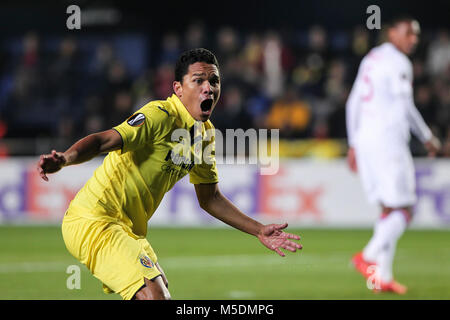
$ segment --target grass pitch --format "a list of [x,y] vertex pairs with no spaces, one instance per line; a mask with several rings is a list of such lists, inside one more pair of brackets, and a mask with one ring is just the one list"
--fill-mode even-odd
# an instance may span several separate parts
[[[173,299],[244,300],[251,299],[282,300],[381,299],[450,299],[450,231],[430,231],[408,230],[399,241],[395,262],[394,274],[397,280],[410,288],[405,296],[390,294],[375,294],[368,290],[362,276],[353,270],[349,263],[351,256],[365,245],[371,235],[371,230],[344,230],[288,229],[288,232],[299,234],[302,238],[303,250],[295,254],[289,253],[283,258],[267,250],[253,237],[230,228],[208,229],[182,229],[150,228],[148,237],[169,280],[169,288]],[[87,269],[71,256],[65,248],[59,227],[2,226],[0,230],[0,300],[26,299],[121,299],[119,295],[113,294],[107,295],[102,292],[100,281],[93,277]],[[66,284],[70,274],[65,272],[70,265],[79,265],[81,270],[81,289],[68,289]]]

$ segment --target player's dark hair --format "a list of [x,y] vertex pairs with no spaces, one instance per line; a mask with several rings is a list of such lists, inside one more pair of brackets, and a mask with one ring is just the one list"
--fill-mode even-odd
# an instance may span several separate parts
[[183,52],[178,59],[175,66],[175,81],[182,82],[184,75],[188,74],[188,69],[190,65],[199,62],[203,62],[209,64],[214,64],[219,70],[219,65],[217,60],[214,54],[210,51],[206,49],[202,48],[196,48]]
[[410,15],[406,14],[402,14],[394,17],[388,22],[388,26],[389,28],[397,26],[399,23],[410,22],[417,20],[415,18]]

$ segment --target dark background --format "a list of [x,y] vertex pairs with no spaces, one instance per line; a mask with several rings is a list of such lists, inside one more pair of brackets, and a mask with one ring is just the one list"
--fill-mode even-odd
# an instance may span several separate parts
[[285,28],[304,28],[314,24],[319,23],[328,28],[350,28],[356,24],[364,24],[367,17],[366,8],[370,5],[377,5],[381,7],[382,20],[386,21],[399,14],[406,13],[415,16],[423,25],[438,27],[449,27],[450,2],[442,0],[434,1],[370,1],[360,0],[328,1],[324,0],[306,1],[196,1],[111,1],[88,1],[76,1],[72,0],[58,1],[43,1],[2,1],[0,7],[1,33],[6,34],[26,31],[30,28],[36,28],[48,32],[66,32],[65,25],[65,10],[69,4],[77,4],[83,9],[109,7],[116,8],[123,14],[120,25],[116,26],[117,30],[141,30],[146,27],[148,32],[155,33],[162,29],[182,30],[186,24],[193,20],[202,19],[209,27],[216,28],[220,25],[228,24],[233,26],[257,30],[269,27],[280,29]]
[[[415,90],[419,99],[416,103],[425,120],[440,139],[447,142],[447,152],[450,157],[450,97],[445,90],[450,90],[450,67],[444,67],[441,75],[431,74],[427,66],[433,51],[444,50],[449,36],[450,1],[215,1],[114,1],[110,0],[82,1],[65,0],[61,1],[1,1],[0,6],[0,140],[0,154],[27,155],[45,152],[48,145],[57,145],[62,149],[94,130],[105,130],[125,119],[148,99],[166,99],[171,82],[170,71],[178,54],[187,48],[185,37],[190,25],[201,22],[205,38],[201,45],[215,52],[221,66],[222,82],[222,97],[212,117],[213,122],[220,131],[229,128],[280,128],[281,138],[294,139],[338,139],[345,150],[345,102],[361,60],[371,47],[379,44],[380,31],[366,29],[367,7],[374,4],[380,6],[382,25],[394,17],[406,14],[414,17],[420,22],[422,29],[421,41],[412,59],[415,75]],[[265,77],[263,59],[256,61],[252,67],[256,75],[249,81],[247,68],[250,62],[243,58],[250,43],[251,36],[256,35],[260,44],[264,44],[270,32],[274,32],[281,38],[282,62],[284,77],[281,92],[275,96],[267,95],[263,87]],[[107,23],[101,20],[83,26],[83,14],[93,10],[108,10],[116,16],[115,22]],[[67,6],[75,4],[81,8],[82,22],[81,30],[67,30]],[[111,46],[114,56],[99,74],[98,48],[105,43]],[[221,48],[218,39],[225,28],[230,28],[236,39],[233,48]],[[318,49],[311,45],[311,33],[315,26],[325,33],[326,45]],[[111,78],[111,71],[119,65],[126,69],[121,83]],[[177,37],[178,45],[175,49],[166,48],[164,43],[171,35]],[[415,155],[424,155],[424,148],[413,138],[412,145]],[[35,39],[38,43],[38,51],[26,53],[25,46]],[[358,32],[364,38],[363,49],[355,50]],[[75,50],[71,53],[63,53],[64,42],[74,44]],[[306,73],[318,79],[304,83],[297,80]],[[284,122],[303,118],[295,123],[284,126]],[[298,97],[288,97],[292,88]],[[276,109],[292,108],[283,114]],[[58,144],[47,139],[57,139],[62,143]],[[318,58],[321,66],[314,70]],[[284,103],[289,99],[294,100],[295,104]],[[439,42],[442,33],[447,38]]]

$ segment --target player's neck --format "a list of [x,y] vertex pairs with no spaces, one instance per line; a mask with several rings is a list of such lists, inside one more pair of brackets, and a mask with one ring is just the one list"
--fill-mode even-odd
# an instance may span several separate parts
[[394,49],[395,47],[395,50],[406,56],[408,56],[407,52],[406,54],[403,50],[401,50],[400,46],[396,45],[394,42],[390,41],[386,42],[391,45]]

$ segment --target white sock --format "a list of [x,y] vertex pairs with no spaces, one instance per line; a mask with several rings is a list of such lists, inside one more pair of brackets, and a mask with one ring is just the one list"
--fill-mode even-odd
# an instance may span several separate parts
[[372,262],[376,262],[378,255],[380,252],[384,243],[384,240],[382,232],[380,232],[381,226],[384,220],[380,218],[375,224],[373,234],[371,238],[368,243],[363,250],[363,259],[366,261]]
[[393,277],[392,269],[394,256],[397,242],[398,240],[405,230],[408,224],[406,218],[401,210],[394,210],[387,216],[378,220],[374,228],[373,236],[363,250],[363,256],[364,260],[377,263],[379,270],[380,277],[383,282],[390,282]]
[[397,242],[406,229],[408,224],[407,220],[404,214],[401,210],[396,210],[391,212],[388,216],[384,218],[379,230],[384,240],[382,247],[378,254],[376,261],[378,265],[378,271],[382,282],[388,282],[392,281],[393,277],[393,263]]

